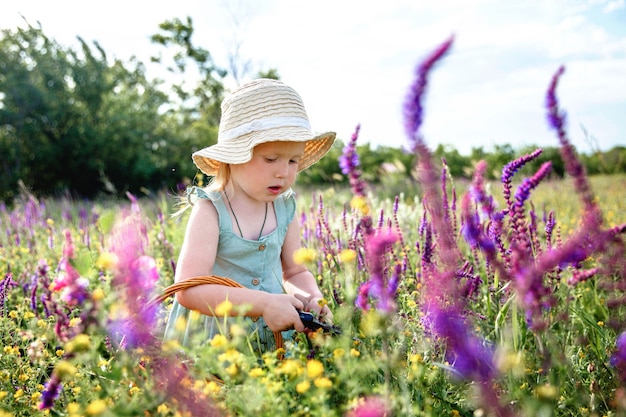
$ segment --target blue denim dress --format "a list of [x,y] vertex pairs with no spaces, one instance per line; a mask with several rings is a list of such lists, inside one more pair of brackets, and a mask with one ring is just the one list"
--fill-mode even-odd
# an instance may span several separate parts
[[[289,226],[295,214],[296,205],[293,191],[286,191],[273,202],[277,220],[277,229],[257,240],[243,239],[233,228],[229,210],[222,193],[216,192],[208,192],[196,186],[189,190],[196,199],[207,199],[213,203],[219,216],[219,242],[212,274],[233,279],[247,288],[274,293],[283,293],[281,255],[283,243]],[[221,333],[227,334],[230,319],[219,318],[204,315],[194,314],[174,300],[168,318],[165,331],[165,340],[176,340],[182,345],[188,347],[192,344],[207,343],[215,335]],[[246,318],[251,345],[259,354],[276,349],[274,334],[267,326],[262,318]],[[293,331],[284,331],[282,339],[287,340],[293,336]],[[176,323],[182,318],[181,322],[185,324],[184,330]]]

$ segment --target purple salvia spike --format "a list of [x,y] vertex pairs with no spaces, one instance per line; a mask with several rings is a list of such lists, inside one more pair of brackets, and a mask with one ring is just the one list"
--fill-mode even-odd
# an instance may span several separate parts
[[418,66],[415,81],[411,86],[404,102],[404,116],[405,132],[411,144],[410,150],[414,153],[417,149],[417,145],[423,141],[419,132],[423,119],[423,107],[421,102],[427,85],[427,78],[430,71],[437,61],[441,59],[448,51],[453,43],[454,37],[452,36],[437,48]]
[[503,168],[501,181],[503,184],[503,193],[505,201],[510,212],[512,212],[512,207],[511,192],[513,176],[525,165],[536,158],[542,153],[542,149],[538,149],[533,152],[522,156],[510,162]]
[[556,222],[555,218],[554,211],[551,210],[548,214],[546,219],[545,222],[545,232],[546,248],[551,250],[552,246],[552,236],[554,228]]
[[444,216],[444,221],[449,222],[450,220],[450,214],[448,198],[447,193],[447,164],[445,158],[441,158],[443,166],[441,172],[441,182],[442,204]]
[[357,196],[364,197],[366,193],[365,190],[366,187],[364,182],[361,178],[361,172],[359,168],[360,164],[359,156],[357,150],[357,144],[360,128],[360,124],[356,126],[356,127],[354,132],[351,137],[350,141],[346,144],[339,159],[339,163],[341,170],[344,175],[347,175],[354,195]]
[[559,80],[565,70],[565,66],[561,66],[554,75],[550,83],[546,96],[546,101],[547,117],[550,127],[556,130],[559,141],[561,145],[561,154],[568,174],[573,177],[575,187],[581,197],[586,209],[595,216],[599,216],[598,210],[591,191],[591,188],[586,178],[583,165],[577,157],[573,145],[570,143],[565,130],[565,113],[559,109],[558,102],[556,95],[556,89]]
[[380,230],[383,228],[384,224],[384,219],[385,219],[384,215],[384,211],[385,210],[381,209],[379,215],[377,227],[378,230]]
[[528,233],[528,229],[524,218],[525,216],[524,203],[528,200],[530,193],[551,171],[551,162],[545,162],[533,176],[529,178],[525,178],[521,185],[518,186],[515,196],[515,202],[513,206],[513,211],[511,219],[513,231],[514,249],[519,250],[521,258],[517,259],[524,263],[528,261],[527,257],[530,253],[531,247]]

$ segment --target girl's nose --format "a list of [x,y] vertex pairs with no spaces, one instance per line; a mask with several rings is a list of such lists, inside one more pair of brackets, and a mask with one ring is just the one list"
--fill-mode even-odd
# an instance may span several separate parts
[[277,166],[275,174],[277,178],[283,178],[287,176],[288,172],[288,163],[279,163],[281,164],[277,164]]

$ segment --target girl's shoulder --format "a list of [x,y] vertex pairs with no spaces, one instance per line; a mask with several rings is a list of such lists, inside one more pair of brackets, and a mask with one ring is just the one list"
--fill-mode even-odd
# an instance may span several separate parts
[[222,198],[221,197],[222,193],[217,191],[210,191],[198,186],[192,186],[187,188],[187,199],[189,203],[193,205],[197,200],[201,199],[213,201],[216,201]]
[[274,202],[275,208],[277,209],[277,213],[281,213],[284,217],[286,219],[286,223],[289,224],[293,218],[295,214],[296,208],[296,197],[295,193],[291,188],[289,190],[280,195]]

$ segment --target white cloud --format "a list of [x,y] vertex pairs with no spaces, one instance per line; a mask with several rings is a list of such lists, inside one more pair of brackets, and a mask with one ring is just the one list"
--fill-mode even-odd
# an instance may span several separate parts
[[226,66],[226,52],[235,42],[241,42],[241,53],[255,64],[255,70],[277,68],[284,81],[296,87],[307,104],[313,126],[319,130],[336,130],[340,138],[348,139],[358,122],[362,124],[361,139],[391,146],[405,145],[401,108],[406,89],[413,80],[415,67],[433,48],[455,33],[453,49],[432,72],[425,102],[424,135],[429,143],[455,143],[465,152],[476,146],[489,146],[495,143],[552,143],[553,137],[547,128],[543,111],[543,97],[551,76],[562,63],[567,67],[558,91],[562,106],[567,110],[573,137],[580,142],[578,125],[585,124],[607,148],[626,141],[626,87],[623,75],[626,71],[626,27],[619,23],[625,0],[530,0],[523,2],[506,2],[495,0],[396,0],[370,4],[355,0],[337,1],[295,2],[291,0],[271,0],[260,2],[249,0],[223,1],[180,0],[174,3],[158,0],[147,6],[143,3],[111,0],[94,13],[77,0],[51,2],[43,0],[22,0],[19,5],[7,6],[0,18],[0,28],[15,26],[18,9],[32,21],[41,20],[45,33],[67,44],[80,34],[88,41],[98,39],[106,51],[123,58],[134,54],[146,58],[154,48],[147,39],[163,20],[191,15],[196,29],[195,42],[209,50],[219,65]]

